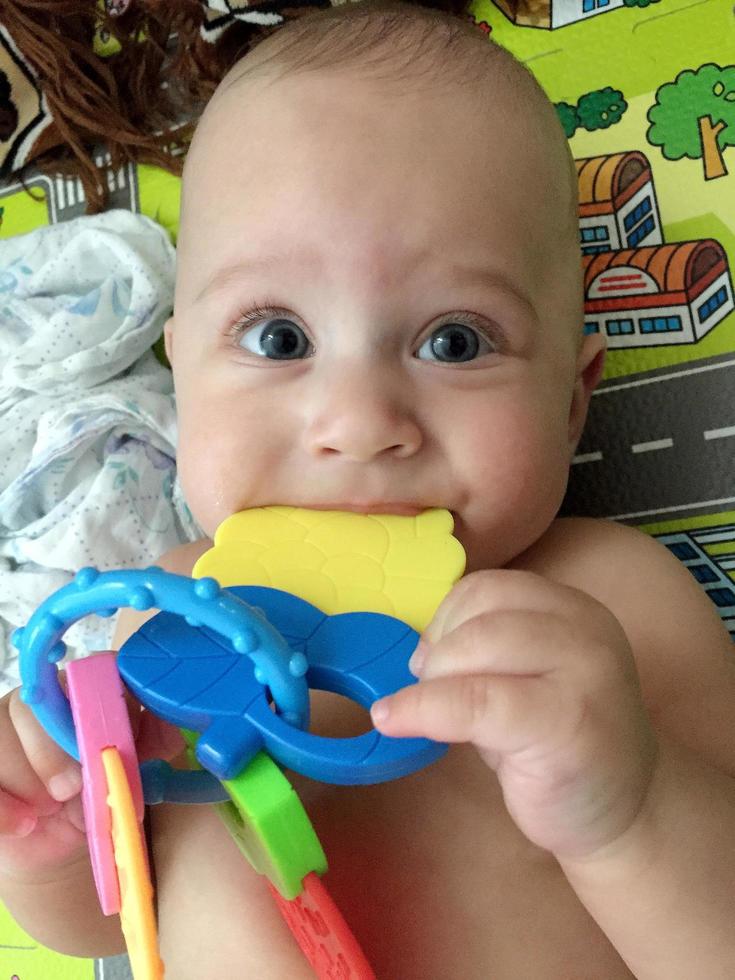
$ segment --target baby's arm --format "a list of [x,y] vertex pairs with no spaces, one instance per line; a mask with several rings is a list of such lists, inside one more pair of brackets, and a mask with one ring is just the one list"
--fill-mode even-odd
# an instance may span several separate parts
[[706,598],[689,573],[668,551],[646,536],[612,524],[599,523],[597,546],[587,547],[574,574],[584,576],[589,591],[606,604],[623,624],[634,652],[649,715],[656,731],[659,749],[658,761],[642,812],[627,834],[607,850],[584,862],[561,862],[570,883],[638,979],[706,977],[715,980],[735,977],[735,936],[732,917],[735,867],[735,650],[710,600]]
[[735,976],[735,937],[732,930],[732,896],[735,879],[735,666],[731,643],[713,607],[683,566],[651,538],[624,527],[597,521],[565,521],[509,569],[471,574],[452,589],[424,634],[411,666],[421,679],[372,709],[375,722],[388,736],[428,736],[452,742],[471,741],[498,776],[510,815],[530,840],[554,854],[573,888],[638,980],[728,980]]

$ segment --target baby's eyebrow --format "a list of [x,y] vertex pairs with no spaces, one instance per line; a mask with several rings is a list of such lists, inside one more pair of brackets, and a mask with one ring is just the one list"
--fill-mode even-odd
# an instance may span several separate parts
[[[538,314],[533,304],[522,288],[502,272],[486,265],[467,265],[455,262],[447,271],[447,281],[462,286],[478,285],[501,292],[519,311],[527,319],[538,320]],[[282,253],[254,256],[245,261],[226,266],[215,273],[195,299],[194,303],[199,303],[212,293],[221,291],[245,278],[282,266],[284,257]],[[292,263],[315,268],[320,264],[318,257],[310,252],[301,252],[288,257]]]
[[195,298],[193,302],[198,303],[214,292],[218,292],[244,278],[272,269],[283,256],[274,255],[254,257],[246,261],[227,266],[218,271]]
[[478,284],[504,293],[526,318],[538,321],[538,314],[534,305],[525,290],[503,273],[488,266],[469,266],[456,264],[451,267],[451,280],[461,286]]

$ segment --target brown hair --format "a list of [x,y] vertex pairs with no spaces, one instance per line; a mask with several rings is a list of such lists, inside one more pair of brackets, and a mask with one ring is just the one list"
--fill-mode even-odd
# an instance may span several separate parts
[[[150,162],[180,175],[183,157],[171,155],[171,147],[187,145],[197,117],[228,70],[256,43],[279,29],[237,21],[230,25],[215,44],[204,40],[200,34],[206,11],[202,0],[135,0],[119,17],[99,8],[93,0],[3,0],[3,25],[34,71],[63,144],[40,154],[18,173],[21,181],[32,165],[51,172],[75,173],[82,182],[91,214],[104,208],[107,198],[106,182],[92,157],[93,144],[103,145],[110,151],[112,171],[129,161]],[[103,58],[92,50],[96,31],[106,31],[121,45],[118,52]],[[465,0],[425,0],[419,5],[444,9],[458,16],[464,10]],[[313,6],[283,6],[280,11],[285,18],[299,18]],[[316,7],[329,0],[315,0]]]

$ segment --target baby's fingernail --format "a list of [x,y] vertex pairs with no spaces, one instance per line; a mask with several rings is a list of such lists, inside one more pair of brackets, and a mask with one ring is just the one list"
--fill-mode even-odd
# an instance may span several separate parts
[[35,828],[38,820],[32,816],[27,816],[20,819],[13,832],[16,837],[27,837]]
[[408,667],[411,673],[415,676],[419,675],[423,667],[425,659],[425,645],[420,641],[413,653],[408,662]]
[[374,722],[377,723],[384,722],[388,717],[390,713],[390,708],[389,699],[385,698],[375,702],[370,709],[371,716]]
[[79,794],[82,788],[82,778],[80,769],[70,769],[52,777],[49,781],[48,788],[50,795],[59,802],[63,802]]

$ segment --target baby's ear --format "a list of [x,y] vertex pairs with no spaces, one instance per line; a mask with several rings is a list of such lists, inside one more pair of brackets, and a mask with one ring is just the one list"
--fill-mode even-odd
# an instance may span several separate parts
[[574,453],[585,423],[590,399],[594,390],[601,379],[604,369],[606,349],[606,335],[599,333],[585,335],[577,357],[574,387],[570,406],[568,436],[570,452]]
[[165,350],[170,365],[173,366],[173,336],[174,320],[173,316],[168,318],[164,326],[164,334],[163,332]]

